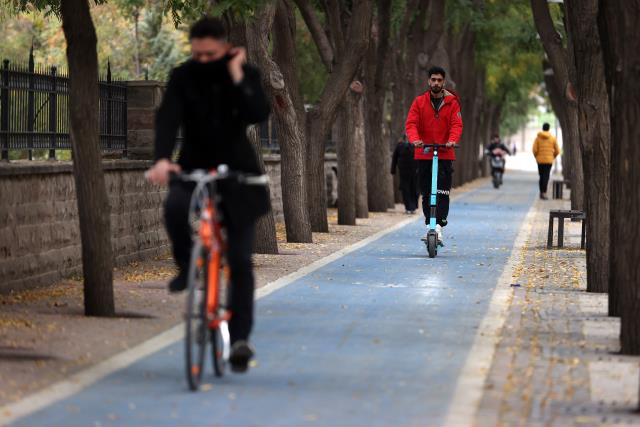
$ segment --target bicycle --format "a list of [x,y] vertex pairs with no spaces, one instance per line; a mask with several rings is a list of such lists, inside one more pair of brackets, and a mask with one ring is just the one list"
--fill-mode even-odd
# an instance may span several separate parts
[[196,183],[195,189],[192,194],[189,210],[189,216],[194,233],[187,287],[188,291],[185,319],[186,332],[185,337],[185,346],[186,372],[189,388],[193,391],[198,390],[204,369],[207,344],[211,340],[212,363],[216,377],[223,377],[230,354],[230,337],[228,324],[232,315],[227,303],[229,287],[230,271],[226,258],[227,244],[222,212],[220,208],[221,197],[217,190],[217,183],[222,180],[237,180],[240,184],[253,185],[268,185],[267,175],[248,175],[230,172],[226,165],[220,165],[215,171],[195,170],[191,172],[172,175],[172,180]]
[[[436,230],[437,204],[438,169],[438,151],[440,147],[444,147],[446,144],[423,144],[424,152],[428,153],[430,149],[433,149],[432,177],[431,182],[430,206],[429,225],[428,232],[426,238],[421,239],[426,245],[429,258],[434,258],[437,254],[438,244],[443,245],[438,242]],[[451,146],[455,149],[459,147],[456,144]]]

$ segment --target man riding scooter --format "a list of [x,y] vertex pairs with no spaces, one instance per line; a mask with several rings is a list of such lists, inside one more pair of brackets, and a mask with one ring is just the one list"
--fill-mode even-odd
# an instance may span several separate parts
[[491,176],[492,174],[494,188],[498,188],[502,184],[502,180],[505,169],[505,155],[512,154],[506,145],[502,143],[498,135],[494,134],[489,145],[485,150],[485,153],[490,156]]

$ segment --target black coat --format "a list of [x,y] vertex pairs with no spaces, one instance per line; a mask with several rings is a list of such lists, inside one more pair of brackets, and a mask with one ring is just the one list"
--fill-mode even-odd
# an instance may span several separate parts
[[417,162],[414,158],[414,152],[415,150],[413,146],[407,142],[398,143],[393,153],[391,167],[391,174],[395,174],[397,169],[399,170],[401,181],[406,180],[415,179],[417,172]]
[[[212,169],[221,164],[229,165],[230,170],[254,174],[262,173],[258,158],[246,135],[248,125],[266,120],[269,114],[269,104],[262,87],[259,71],[250,65],[244,65],[244,80],[235,85],[228,74],[226,60],[208,64],[201,64],[190,60],[175,68],[172,72],[161,104],[156,114],[155,131],[155,159],[171,158],[175,146],[178,129],[182,126],[183,138],[177,162],[183,170]],[[263,187],[240,188],[227,182],[221,188],[225,207],[232,218],[244,223],[255,219],[269,210],[268,191]]]
[[224,63],[209,68],[204,64],[189,61],[173,69],[162,102],[156,116],[155,159],[170,158],[175,146],[178,129],[182,125],[184,138],[177,162],[186,170],[201,168],[209,169],[226,163],[232,170],[253,173],[261,173],[256,154],[246,136],[247,125],[267,120],[269,113],[269,104],[261,86],[260,75],[257,69],[248,65],[244,66],[245,78],[239,85],[233,83]]

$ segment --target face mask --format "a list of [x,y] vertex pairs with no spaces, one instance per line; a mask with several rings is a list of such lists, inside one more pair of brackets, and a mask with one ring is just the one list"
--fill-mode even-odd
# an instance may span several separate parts
[[193,66],[195,71],[198,76],[210,78],[218,78],[228,76],[228,71],[227,64],[229,60],[229,56],[225,56],[222,58],[217,60],[204,63],[193,61]]

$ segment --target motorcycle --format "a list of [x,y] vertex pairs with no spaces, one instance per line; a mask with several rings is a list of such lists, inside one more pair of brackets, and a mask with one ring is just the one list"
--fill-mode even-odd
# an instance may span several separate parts
[[490,155],[490,164],[491,168],[492,180],[494,188],[498,189],[502,185],[503,181],[503,176],[506,162],[505,157],[507,153],[503,150],[499,148],[495,148],[493,151],[485,150],[486,154]]

